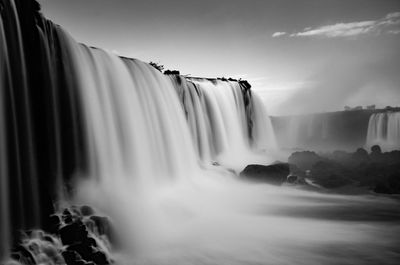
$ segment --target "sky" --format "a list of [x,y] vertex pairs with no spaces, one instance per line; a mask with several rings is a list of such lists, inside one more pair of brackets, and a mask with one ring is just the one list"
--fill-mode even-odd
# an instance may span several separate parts
[[181,74],[206,77],[230,77],[246,79],[252,84],[253,91],[261,96],[271,115],[281,115],[340,110],[345,106],[370,105],[375,104],[379,107],[400,105],[400,0],[394,0],[195,0],[39,0],[44,15],[67,30],[79,42],[102,48],[124,56],[136,58],[147,62],[152,61],[162,64],[167,69],[180,70]]

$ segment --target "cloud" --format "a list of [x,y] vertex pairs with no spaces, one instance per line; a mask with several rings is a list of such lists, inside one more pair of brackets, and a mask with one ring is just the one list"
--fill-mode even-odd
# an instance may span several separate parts
[[276,32],[272,34],[272,37],[279,37],[287,34],[285,33],[287,32]]
[[293,91],[281,105],[277,107],[279,114],[297,114],[341,110],[346,105],[352,106],[363,105],[363,106],[375,104],[379,107],[384,107],[388,105],[397,106],[400,104],[400,76],[397,71],[400,67],[400,62],[397,51],[385,51],[383,54],[379,53],[364,57],[357,60],[346,60],[345,55],[337,61],[331,61],[319,69],[319,71],[308,77],[300,88]]
[[325,37],[329,38],[342,37],[353,37],[361,35],[370,34],[400,34],[400,12],[393,12],[380,19],[345,23],[339,23],[317,27],[313,28],[309,27],[300,32],[290,34],[289,37]]

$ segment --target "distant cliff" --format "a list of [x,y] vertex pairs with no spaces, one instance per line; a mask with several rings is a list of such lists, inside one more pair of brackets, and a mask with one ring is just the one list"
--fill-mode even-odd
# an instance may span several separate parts
[[400,108],[393,108],[389,110],[385,109],[374,109],[354,110],[320,113],[303,115],[283,116],[273,116],[271,119],[278,143],[281,148],[290,149],[307,149],[324,151],[325,150],[352,150],[356,148],[365,146],[368,132],[369,121],[372,114],[388,112],[399,112]]

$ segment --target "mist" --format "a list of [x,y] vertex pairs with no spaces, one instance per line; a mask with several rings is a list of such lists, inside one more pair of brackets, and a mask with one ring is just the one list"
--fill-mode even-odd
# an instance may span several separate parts
[[364,56],[357,56],[360,52],[350,58],[348,54],[338,57],[329,59],[317,72],[306,79],[304,87],[299,88],[292,93],[288,97],[277,109],[278,115],[302,114],[342,110],[347,105],[351,107],[371,105],[375,105],[379,108],[383,108],[387,106],[400,106],[400,77],[397,70],[400,69],[400,57],[398,53],[387,50]]

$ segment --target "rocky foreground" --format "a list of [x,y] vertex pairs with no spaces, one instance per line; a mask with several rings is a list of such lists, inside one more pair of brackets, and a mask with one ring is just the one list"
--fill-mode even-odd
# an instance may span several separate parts
[[379,193],[390,194],[400,194],[400,151],[395,151],[383,153],[378,145],[374,145],[369,154],[365,149],[359,148],[353,153],[342,151],[335,151],[331,153],[318,153],[310,151],[294,152],[288,159],[288,163],[282,163],[278,162],[268,166],[260,165],[248,165],[240,174],[241,177],[250,181],[263,182],[275,185],[281,185],[285,183],[295,184],[307,186],[313,185],[327,189],[335,189],[347,186],[360,187]]
[[24,264],[55,264],[78,265],[101,265],[113,264],[113,260],[110,258],[111,242],[115,246],[112,224],[107,217],[97,215],[91,207],[87,206],[76,207],[65,208],[62,212],[50,216],[51,224],[46,232],[39,230],[34,230],[22,232],[20,239],[14,245],[11,256],[12,260],[7,263],[7,265]]
[[288,163],[276,163],[268,166],[258,165],[248,165],[239,175],[245,179],[258,182],[263,182],[275,185],[281,185],[285,183],[295,184],[307,186],[313,185],[328,189],[335,189],[347,186],[366,188],[377,193],[392,194],[400,194],[400,151],[382,152],[380,147],[376,145],[372,147],[369,153],[365,149],[359,148],[355,152],[335,151],[331,153],[318,153],[311,151],[294,152],[288,159]]

